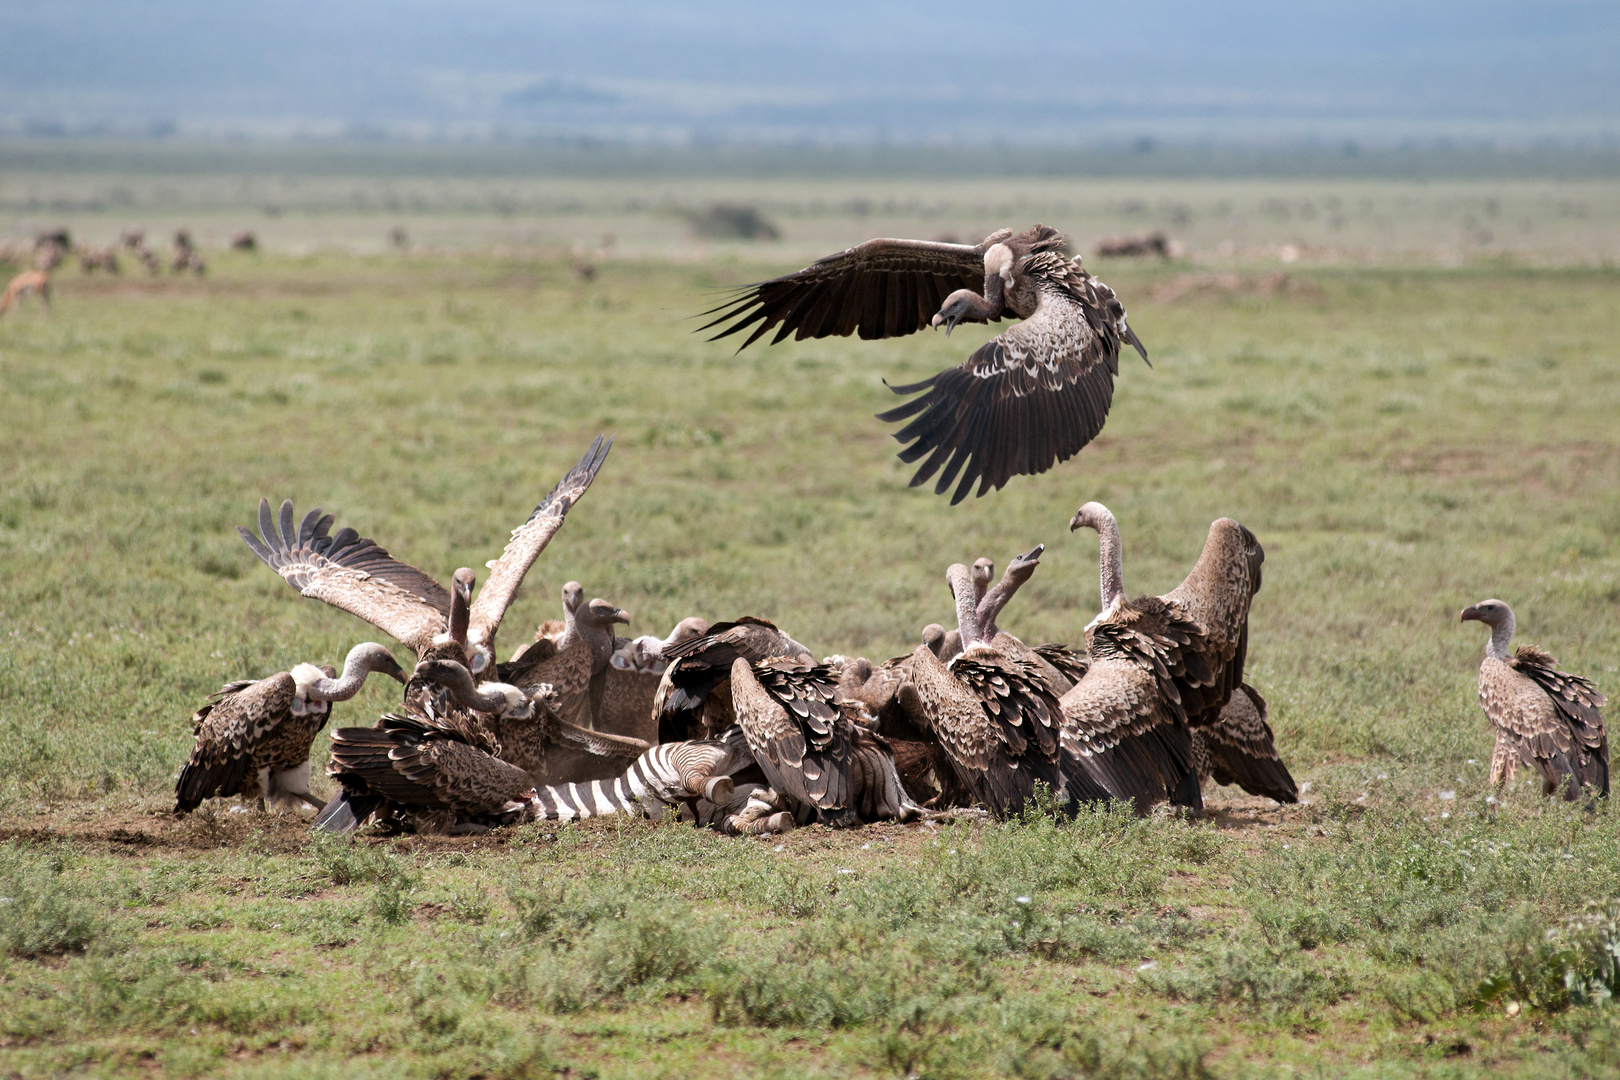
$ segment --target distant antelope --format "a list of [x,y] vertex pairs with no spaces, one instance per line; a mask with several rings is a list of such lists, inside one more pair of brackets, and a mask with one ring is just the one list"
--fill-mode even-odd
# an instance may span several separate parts
[[234,233],[231,239],[231,248],[235,250],[252,252],[257,250],[257,242],[255,234],[251,231],[244,230]]
[[133,251],[138,251],[144,248],[145,230],[136,226],[129,226],[121,232],[120,242],[124,247]]
[[0,316],[2,316],[24,297],[31,294],[38,297],[44,309],[48,312],[50,288],[48,272],[43,270],[32,270],[16,275],[11,281],[0,300]]
[[79,252],[79,259],[82,272],[87,273],[92,273],[98,269],[104,269],[110,274],[117,275],[120,270],[115,251],[112,247],[100,248],[83,247]]

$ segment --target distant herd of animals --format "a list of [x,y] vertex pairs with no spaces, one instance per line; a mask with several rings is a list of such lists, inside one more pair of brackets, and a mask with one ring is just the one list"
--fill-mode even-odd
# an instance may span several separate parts
[[[990,558],[946,568],[953,617],[925,627],[912,651],[880,662],[839,655],[821,658],[764,618],[682,618],[666,637],[616,635],[630,615],[572,581],[562,588],[563,610],[501,661],[495,638],[525,576],[602,470],[613,442],[601,435],[514,531],[482,582],[465,566],[446,585],[326,514],[260,501],[256,531],[238,528],[249,549],[298,592],[361,618],[415,655],[409,669],[379,642],[357,643],[338,668],[303,662],[263,679],[228,682],[193,715],[194,749],[177,777],[175,813],[187,814],[212,798],[240,797],[243,805],[314,808],[313,828],[346,834],[372,822],[382,830],[465,833],[521,822],[625,814],[678,817],[737,835],[961,815],[1015,816],[1036,800],[1072,811],[1087,804],[1124,802],[1144,814],[1160,803],[1198,813],[1209,780],[1288,804],[1300,791],[1278,753],[1262,693],[1245,681],[1251,602],[1261,586],[1264,551],[1252,531],[1224,516],[1210,524],[1199,559],[1174,591],[1128,599],[1120,525],[1105,506],[1088,500],[1069,519],[1069,531],[1094,530],[1099,540],[1100,609],[1076,644],[1028,644],[998,624],[1009,603],[1038,568],[1044,545],[1012,558],[998,581]],[[956,504],[1073,457],[1103,429],[1125,347],[1149,358],[1115,293],[1066,254],[1064,236],[1041,225],[1017,234],[1000,229],[976,245],[878,238],[747,288],[707,314],[719,339],[748,331],[742,343],[852,335],[885,339],[963,323],[1019,319],[955,367],[893,391],[916,396],[878,418],[907,424],[895,433],[916,476]],[[1608,796],[1608,755],[1600,692],[1532,645],[1511,649],[1515,617],[1504,602],[1490,598],[1460,612],[1490,628],[1478,697],[1496,734],[1489,781],[1502,786],[1522,768],[1540,777],[1544,793],[1575,801]],[[335,728],[327,771],[338,792],[325,803],[309,792],[310,753],[335,704],[354,697],[373,673],[404,684],[400,704],[372,725]]]
[[[50,277],[71,255],[77,258],[81,272],[88,275],[98,272],[117,275],[121,272],[120,253],[140,263],[152,277],[163,273],[164,260],[147,245],[145,231],[133,226],[123,230],[118,244],[109,246],[74,245],[66,228],[39,232],[30,244],[18,245],[11,241],[0,242],[0,265],[13,264],[25,258],[32,266],[13,277],[0,300],[0,316],[26,297],[36,297],[47,311],[50,304]],[[174,233],[168,267],[172,273],[191,273],[201,277],[206,271],[206,264],[188,229],[180,228]],[[257,251],[257,239],[251,231],[240,231],[232,235],[230,246],[234,251]]]

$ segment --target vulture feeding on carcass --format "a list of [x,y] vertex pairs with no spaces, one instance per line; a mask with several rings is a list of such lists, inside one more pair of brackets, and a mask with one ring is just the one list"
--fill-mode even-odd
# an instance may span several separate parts
[[1087,502],[1071,518],[1071,531],[1090,527],[1098,532],[1102,611],[1087,629],[1089,666],[1062,700],[1065,717],[1083,733],[1082,754],[1109,752],[1131,773],[1129,785],[1115,790],[1115,797],[1134,800],[1139,810],[1164,799],[1196,810],[1202,807],[1199,776],[1191,755],[1190,729],[1214,726],[1242,680],[1250,603],[1260,587],[1263,551],[1253,533],[1228,517],[1212,522],[1198,561],[1182,583],[1169,594],[1126,598],[1120,532],[1114,516],[1101,503]]
[[176,779],[176,814],[187,814],[208,798],[240,795],[244,800],[257,799],[260,811],[266,803],[291,806],[301,801],[320,811],[325,805],[308,793],[309,757],[313,741],[329,718],[331,702],[349,700],[360,691],[369,673],[381,673],[404,683],[407,677],[393,656],[380,644],[368,642],[357,645],[347,654],[341,679],[333,669],[302,664],[259,680],[243,680],[225,684],[193,717],[195,744],[189,760]]
[[1515,631],[1514,613],[1505,602],[1491,598],[1463,609],[1460,621],[1481,621],[1492,628],[1478,678],[1479,700],[1497,735],[1490,768],[1490,782],[1499,785],[1511,781],[1520,765],[1536,770],[1542,777],[1544,794],[1551,795],[1562,789],[1564,799],[1576,801],[1584,787],[1605,798],[1610,791],[1606,732],[1600,710],[1606,699],[1588,679],[1557,670],[1555,658],[1533,645],[1520,645],[1510,654],[1509,646]]
[[916,487],[939,473],[934,491],[941,495],[955,482],[954,505],[978,485],[977,496],[1002,487],[1013,475],[1042,473],[1079,452],[1101,432],[1109,410],[1122,347],[1127,344],[1148,358],[1113,290],[1062,254],[1066,238],[1049,227],[1038,225],[1017,235],[1003,228],[974,245],[878,238],[820,260],[803,270],[750,286],[706,315],[716,316],[699,330],[721,328],[715,340],[751,329],[743,348],[775,329],[771,342],[858,334],[863,340],[903,336],[921,329],[1016,317],[1022,321],[982,345],[960,364],[914,384],[892,387],[895,393],[921,395],[877,417],[885,422],[910,421],[894,435],[907,446],[898,456],[908,464],[925,458],[910,483]]
[[[540,502],[525,522],[514,530],[501,556],[487,564],[491,573],[474,601],[471,597],[474,573],[465,567],[456,571],[450,593],[424,572],[395,559],[376,542],[347,527],[331,535],[332,516],[313,509],[297,524],[291,499],[281,504],[279,518],[273,520],[267,500],[260,499],[258,536],[240,526],[237,530],[253,552],[303,596],[318,599],[362,618],[416,652],[418,659],[443,658],[463,663],[474,675],[484,679],[495,673],[495,634],[526,573],[563,523],[566,513],[586,492],[611,448],[612,440],[599,436],[579,461]],[[406,695],[414,697],[415,680]]]

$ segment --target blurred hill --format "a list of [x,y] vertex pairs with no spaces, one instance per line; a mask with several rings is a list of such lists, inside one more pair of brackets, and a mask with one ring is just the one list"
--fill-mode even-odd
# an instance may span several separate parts
[[1305,5],[1253,0],[1217,5],[1171,0],[1124,5],[828,2],[796,6],[701,0],[681,4],[417,0],[217,5],[194,0],[61,0],[49,5],[0,4],[0,131],[15,134],[208,134],[607,140],[635,144],[778,143],[1043,145],[1300,142],[1378,146],[1412,141],[1615,146],[1620,139],[1620,7],[1604,3],[1392,2]]

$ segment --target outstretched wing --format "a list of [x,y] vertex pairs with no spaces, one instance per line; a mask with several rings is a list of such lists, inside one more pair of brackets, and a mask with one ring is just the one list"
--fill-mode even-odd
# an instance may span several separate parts
[[1025,323],[981,345],[964,363],[922,381],[892,388],[897,394],[926,393],[877,417],[887,423],[917,417],[895,434],[897,440],[911,443],[898,456],[908,464],[929,455],[909,483],[918,487],[939,471],[935,494],[943,494],[961,473],[951,504],[959,503],[978,482],[978,496],[1002,487],[1013,475],[1042,473],[1077,453],[1101,432],[1111,405],[1114,377],[1118,368],[1117,348],[1111,354],[1093,347],[1097,337],[1069,342],[1019,332]]
[[252,551],[303,596],[318,599],[361,618],[419,653],[445,628],[450,608],[450,595],[427,574],[396,559],[374,541],[347,527],[329,536],[332,515],[322,516],[319,507],[309,512],[295,528],[292,500],[282,502],[278,519],[272,519],[268,500],[261,499],[259,510],[259,536],[240,526],[237,530]]
[[792,335],[798,340],[858,334],[865,340],[909,335],[928,325],[950,293],[962,288],[981,289],[984,281],[984,251],[989,244],[1006,237],[1000,232],[976,246],[901,239],[874,239],[817,261],[801,271],[749,286],[726,302],[700,315],[715,317],[698,332],[728,324],[712,341],[755,327],[738,351],[777,327],[772,345]]
[[1202,742],[1209,756],[1213,780],[1222,785],[1237,785],[1250,794],[1271,798],[1280,803],[1298,802],[1298,787],[1277,752],[1273,734],[1267,722],[1267,708],[1263,697],[1249,685],[1243,683],[1232,695],[1216,723],[1193,732],[1192,739]]
[[538,504],[525,523],[514,530],[501,556],[488,564],[490,573],[471,607],[469,618],[469,642],[491,641],[530,567],[561,526],[568,511],[589,488],[612,446],[612,439],[599,435],[579,461]]

